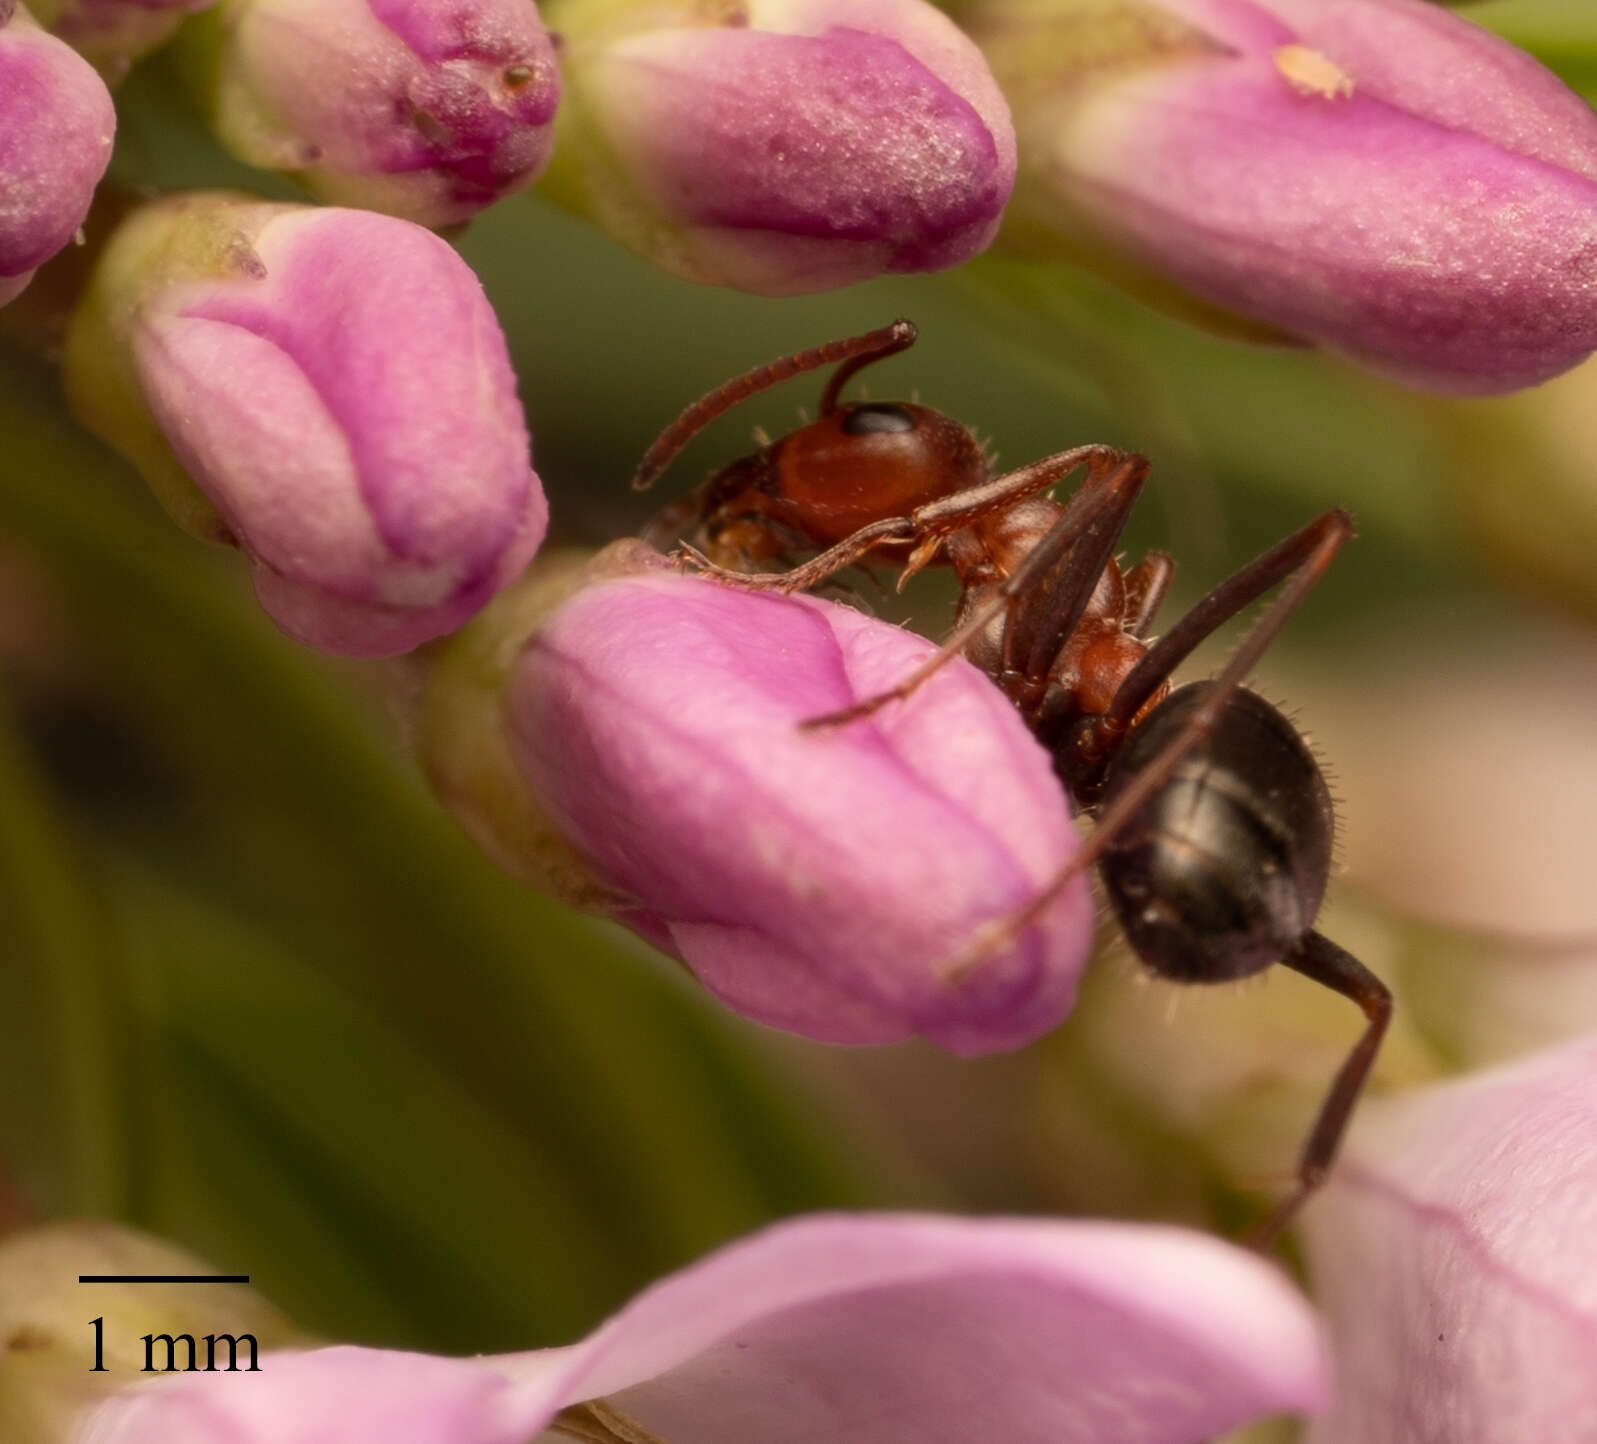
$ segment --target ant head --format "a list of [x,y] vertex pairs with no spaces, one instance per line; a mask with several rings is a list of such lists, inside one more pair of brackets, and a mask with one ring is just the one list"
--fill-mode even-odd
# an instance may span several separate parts
[[907,402],[870,402],[842,405],[773,443],[765,452],[766,513],[807,538],[812,545],[829,546],[867,524],[896,516],[906,516],[927,503],[967,489],[988,479],[983,448],[967,427],[935,410]]
[[793,354],[732,379],[685,410],[646,453],[633,484],[645,488],[695,434],[737,404],[799,374],[832,364],[836,368],[822,394],[819,417],[716,473],[687,500],[664,513],[672,523],[697,522],[713,554],[734,558],[737,565],[758,563],[800,548],[830,547],[870,524],[905,516],[929,502],[960,492],[989,479],[983,447],[967,428],[947,416],[914,403],[840,402],[841,389],[861,368],[908,348],[917,338],[912,323],[902,320],[880,330]]
[[982,446],[966,427],[934,410],[911,403],[857,403],[838,407],[723,469],[699,490],[697,518],[713,555],[738,559],[739,564],[755,564],[799,550],[830,547],[872,523],[911,513],[928,502],[958,492],[987,478]]

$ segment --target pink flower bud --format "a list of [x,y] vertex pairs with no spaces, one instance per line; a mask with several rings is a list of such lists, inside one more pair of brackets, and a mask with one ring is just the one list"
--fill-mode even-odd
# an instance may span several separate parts
[[364,656],[400,652],[455,629],[523,568],[543,536],[548,509],[529,458],[527,433],[502,335],[476,278],[449,246],[419,226],[366,212],[263,204],[215,192],[160,202],[136,213],[113,237],[71,331],[66,362],[69,389],[83,420],[134,460],[177,519],[195,533],[234,542],[251,557],[259,600],[285,632],[323,650]]
[[112,85],[121,79],[136,60],[168,39],[188,13],[208,8],[216,0],[36,0],[34,8],[40,22],[89,60]]
[[997,688],[962,660],[944,668],[905,702],[843,727],[803,730],[801,722],[849,705],[902,679],[931,649],[925,640],[847,608],[808,597],[750,593],[657,567],[584,587],[545,621],[516,660],[507,691],[511,752],[526,789],[617,897],[619,918],[687,963],[704,984],[736,1010],[770,1025],[835,1042],[887,1042],[920,1033],[965,1054],[1018,1046],[1054,1026],[1068,1011],[1091,938],[1090,904],[1079,881],[1031,928],[966,972],[949,970],[981,929],[1023,907],[1077,846],[1066,799],[1045,755]]
[[14,298],[26,285],[34,270],[68,243],[83,222],[96,186],[109,163],[116,120],[109,92],[94,70],[65,44],[44,32],[14,0],[0,0],[0,306]]
[[920,0],[754,0],[728,8],[681,0],[669,6],[642,5],[633,16],[586,0],[567,0],[550,16],[568,44],[564,59],[577,103],[563,144],[556,191],[588,211],[624,243],[677,275],[769,294],[793,294],[847,285],[885,272],[926,271],[958,264],[986,248],[1014,183],[1014,143],[1007,107],[979,53],[949,20]]
[[1310,1431],[1310,1444],[1449,1444],[1457,1440],[1505,1441],[1589,1438],[1597,1410],[1593,1339],[1597,1326],[1597,1231],[1593,1227],[1593,1200],[1597,1195],[1597,1043],[1590,1037],[1513,1065],[1366,1108],[1334,1178],[1304,1216],[1309,1261],[1333,1328],[1340,1386],[1337,1410]]
[[218,135],[237,156],[257,166],[294,172],[318,195],[334,202],[385,211],[433,227],[459,222],[535,179],[548,161],[561,83],[551,40],[530,0],[226,0],[216,15],[213,105]]
[[1496,393],[1536,383],[1564,370],[1597,347],[1597,122],[1588,106],[1531,58],[1430,0],[1157,0],[1157,7],[1126,1],[1142,22],[1121,27],[1119,48],[1095,58],[1086,47],[1104,37],[1100,0],[1008,0],[990,14],[981,38],[1016,107],[1023,154],[1016,237],[1087,260],[1156,301],[1326,345],[1411,384],[1458,393]]

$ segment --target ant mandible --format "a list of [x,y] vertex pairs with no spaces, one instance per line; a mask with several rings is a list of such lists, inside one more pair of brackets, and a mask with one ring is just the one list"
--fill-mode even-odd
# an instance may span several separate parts
[[[1282,713],[1242,683],[1353,531],[1347,512],[1332,509],[1223,581],[1156,641],[1147,635],[1174,571],[1171,557],[1157,551],[1126,571],[1112,553],[1149,469],[1145,457],[1101,445],[1077,446],[995,478],[973,433],[940,413],[913,403],[840,402],[841,389],[861,368],[913,346],[916,328],[902,319],[886,328],[790,355],[731,380],[685,410],[643,457],[633,486],[646,489],[695,435],[732,406],[796,375],[834,364],[816,420],[727,466],[657,517],[645,534],[659,546],[690,528],[701,548],[684,543],[678,553],[708,575],[747,588],[811,588],[851,564],[893,559],[904,579],[929,564],[951,566],[962,591],[956,626],[940,650],[891,690],[809,725],[839,725],[907,695],[954,654],[963,653],[1006,692],[1050,754],[1068,793],[1098,821],[1088,841],[1030,905],[989,929],[950,971],[955,978],[1031,924],[1076,875],[1095,861],[1113,910],[1134,952],[1152,972],[1179,982],[1220,982],[1256,974],[1277,961],[1353,1000],[1367,1023],[1329,1089],[1300,1156],[1294,1188],[1254,1232],[1261,1248],[1272,1240],[1328,1173],[1391,1016],[1391,993],[1364,965],[1313,929],[1329,877],[1334,819],[1328,788],[1308,747]],[[1218,677],[1171,690],[1171,673],[1206,637],[1265,593],[1285,583]],[[1083,483],[1063,504],[1041,494],[1083,467]],[[760,562],[787,562],[802,550],[816,555],[781,572],[748,571]]]

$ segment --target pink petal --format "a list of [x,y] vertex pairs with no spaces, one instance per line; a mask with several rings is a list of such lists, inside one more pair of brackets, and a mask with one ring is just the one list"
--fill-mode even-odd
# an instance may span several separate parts
[[1597,1414],[1597,1084],[1597,1040],[1588,1038],[1520,1063],[1368,1108],[1334,1178],[1304,1218],[1312,1273],[1330,1318],[1341,1384],[1337,1409],[1311,1432],[1312,1444],[1408,1444],[1585,1439]]
[[123,1392],[93,1414],[76,1444],[523,1444],[565,1406],[601,1396],[648,1428],[684,1444],[967,1444],[974,1439],[1032,1444],[1189,1444],[1265,1414],[1320,1409],[1327,1395],[1325,1362],[1313,1314],[1284,1277],[1260,1259],[1212,1239],[1174,1229],[1112,1224],[958,1220],[884,1215],[811,1217],[788,1222],[719,1252],[654,1286],[583,1343],[561,1350],[460,1361],[359,1349],[265,1355],[259,1375],[193,1375]]
[[1235,1248],[1180,1230],[1097,1223],[972,1222],[888,1215],[817,1217],[782,1225],[714,1256],[650,1290],[577,1351],[565,1395],[599,1393],[664,1437],[704,1444],[798,1444],[963,1443],[976,1439],[1043,1444],[1187,1444],[1265,1414],[1319,1409],[1326,1399],[1325,1367],[1313,1315],[1277,1271]]

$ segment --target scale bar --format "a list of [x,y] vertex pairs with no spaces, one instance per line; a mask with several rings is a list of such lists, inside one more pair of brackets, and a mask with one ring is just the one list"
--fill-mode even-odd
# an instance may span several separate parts
[[168,1275],[137,1274],[133,1275],[79,1275],[78,1283],[95,1284],[188,1284],[192,1283],[247,1284],[250,1280],[250,1275],[194,1275],[172,1274]]

